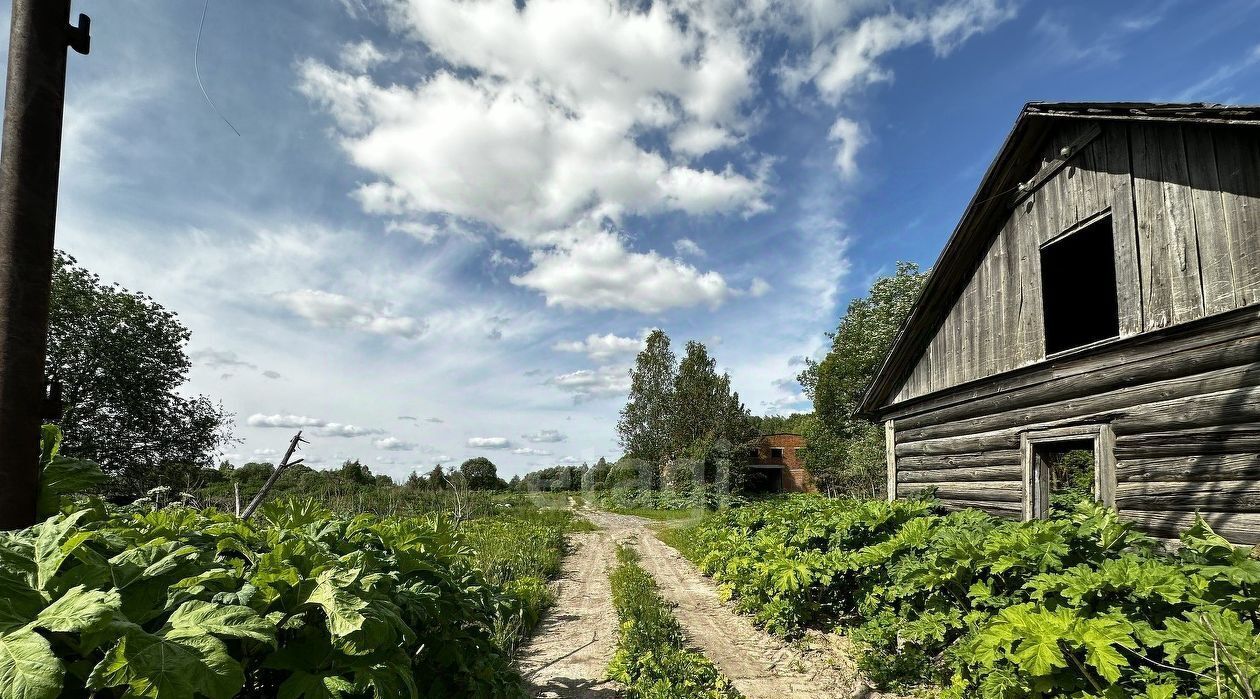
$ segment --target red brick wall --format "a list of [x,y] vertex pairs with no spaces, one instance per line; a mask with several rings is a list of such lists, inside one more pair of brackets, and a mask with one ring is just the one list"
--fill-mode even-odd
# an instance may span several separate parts
[[[794,434],[775,434],[761,437],[756,448],[756,456],[752,458],[752,463],[758,465],[779,465],[784,467],[782,484],[784,492],[815,492],[816,490],[811,479],[803,466],[803,452],[798,450],[805,448],[805,441],[802,436]],[[780,456],[776,456],[773,449],[782,449]]]

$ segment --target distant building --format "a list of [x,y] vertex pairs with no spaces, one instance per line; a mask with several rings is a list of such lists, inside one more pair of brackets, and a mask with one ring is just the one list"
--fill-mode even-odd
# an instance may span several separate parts
[[754,447],[750,448],[749,480],[748,489],[753,492],[815,492],[815,487],[803,465],[803,450],[806,444],[805,439],[801,435],[789,433],[778,433],[759,437]]

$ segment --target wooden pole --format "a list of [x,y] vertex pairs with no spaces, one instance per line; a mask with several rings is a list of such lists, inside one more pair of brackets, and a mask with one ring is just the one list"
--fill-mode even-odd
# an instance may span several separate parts
[[45,363],[68,45],[85,54],[88,49],[88,21],[81,15],[79,28],[69,26],[70,0],[13,0],[2,146],[0,150],[0,529],[19,529],[34,524],[38,482],[39,430],[45,393]]
[[290,459],[300,443],[306,442],[301,436],[300,430],[293,437],[285,454],[281,461],[259,491],[240,515],[240,519],[249,519],[263,502],[275,483],[286,469],[290,466],[301,462],[301,459],[291,464]]

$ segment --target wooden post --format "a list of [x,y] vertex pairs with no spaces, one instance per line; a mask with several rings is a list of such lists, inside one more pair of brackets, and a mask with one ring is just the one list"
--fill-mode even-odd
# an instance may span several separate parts
[[281,461],[259,491],[240,515],[241,519],[249,519],[263,502],[275,483],[287,468],[301,462],[301,458],[290,464],[290,459],[300,443],[306,442],[301,437],[302,431],[298,431],[291,440],[288,448]]
[[895,447],[896,445],[894,420],[890,419],[885,422],[887,477],[887,497],[890,502],[896,500],[897,496],[897,467]]
[[79,28],[69,26],[70,0],[12,0],[11,23],[2,152],[0,156],[0,484],[0,529],[14,529],[34,525],[38,486],[39,431],[45,396],[45,364],[68,45],[85,54],[88,49],[87,17],[81,16]]

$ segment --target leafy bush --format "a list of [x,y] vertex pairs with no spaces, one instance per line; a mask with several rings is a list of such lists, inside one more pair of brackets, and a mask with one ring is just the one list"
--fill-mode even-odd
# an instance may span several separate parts
[[800,496],[712,515],[695,527],[674,533],[669,540],[721,584],[721,590],[772,631],[792,635],[808,625],[839,623],[871,650],[862,660],[863,670],[884,685],[931,680],[947,685],[947,698],[1251,696],[1260,689],[1260,643],[1256,636],[1260,563],[1214,534],[1201,519],[1184,534],[1178,554],[1167,554],[1110,510],[1082,502],[1070,514],[1047,520],[1013,523],[970,510],[941,515],[928,501],[840,501]]
[[409,696],[518,696],[520,689],[505,653],[489,634],[503,599],[486,583],[465,543],[445,520],[383,519],[368,515],[341,518],[308,502],[269,503],[259,523],[243,522],[232,516],[177,507],[154,511],[113,512],[98,504],[51,518],[32,528],[0,536],[0,685],[27,699],[68,695],[172,697]]
[[614,606],[621,622],[617,648],[609,668],[609,675],[626,686],[630,696],[646,699],[731,699],[741,696],[703,655],[686,649],[684,635],[668,604],[661,598],[650,575],[637,564],[637,555],[632,548],[621,547],[618,551],[619,564],[610,576]]

